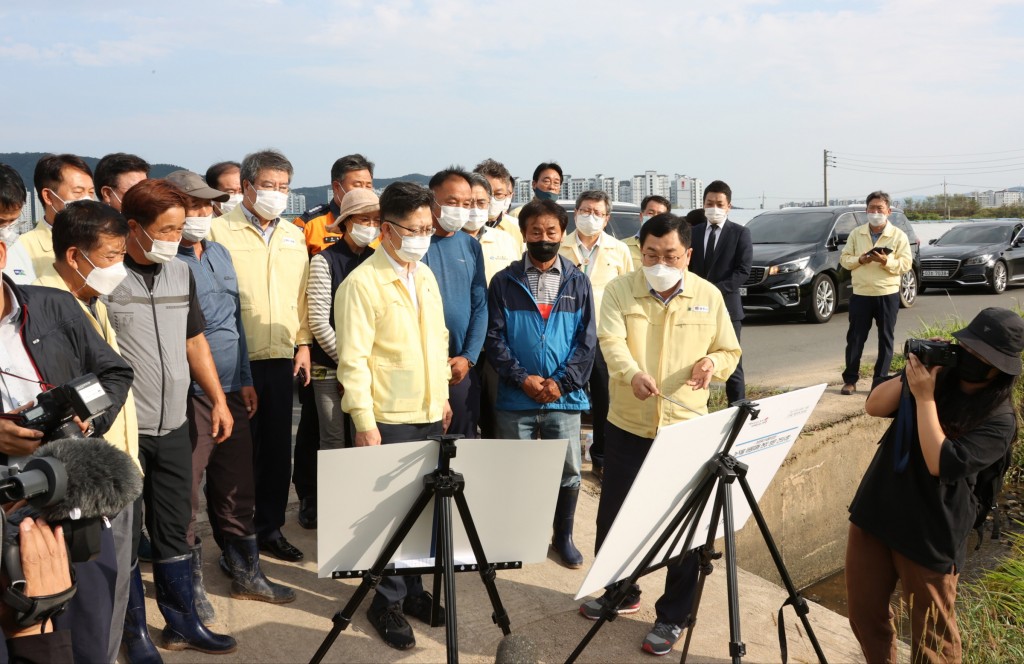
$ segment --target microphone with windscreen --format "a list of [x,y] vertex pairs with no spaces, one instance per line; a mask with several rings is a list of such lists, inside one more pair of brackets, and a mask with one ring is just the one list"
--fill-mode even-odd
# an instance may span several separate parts
[[540,660],[537,648],[534,642],[522,635],[510,634],[503,637],[499,643],[496,653],[495,664],[537,664]]

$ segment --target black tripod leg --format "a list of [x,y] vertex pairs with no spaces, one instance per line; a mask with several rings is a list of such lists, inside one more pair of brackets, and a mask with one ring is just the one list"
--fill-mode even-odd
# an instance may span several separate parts
[[[721,516],[724,484],[720,483],[713,506],[708,537],[705,543],[701,548],[701,559],[700,572],[693,606],[686,626],[687,634],[682,650],[680,662],[686,661],[693,634],[707,576],[712,572],[711,560],[722,556],[714,551],[716,528],[714,528]],[[715,485],[711,485],[708,490],[713,489]]]
[[492,566],[488,563],[473,520],[468,503],[461,488],[456,491],[454,497],[457,508],[479,568],[480,575],[492,605],[493,610],[492,619],[499,627],[504,635],[511,634],[509,617],[503,605],[495,583],[496,573]]
[[439,552],[442,559],[445,595],[447,663],[452,664],[458,664],[458,648],[455,577],[453,549],[453,538],[451,504],[451,495],[438,496],[437,502],[439,506],[439,529],[437,536]]
[[767,546],[789,596],[789,600],[801,621],[820,663],[827,664],[826,658],[807,617],[809,610],[806,600],[798,593],[790,576],[752,491],[746,479],[745,474],[741,473],[739,477],[739,482],[756,523]]
[[319,664],[330,649],[342,630],[346,629],[351,622],[352,617],[367,594],[380,583],[383,571],[428,504],[434,492],[432,486],[426,485],[392,537],[388,541],[371,568],[363,575],[363,579],[353,595],[342,610],[334,615],[332,628],[310,661],[310,664]]
[[735,535],[733,531],[733,517],[731,487],[731,481],[736,476],[732,476],[720,485],[720,490],[723,501],[726,571],[730,631],[730,655],[734,664],[739,664],[745,653],[745,644],[741,641],[740,610],[738,599],[738,579],[735,552]]

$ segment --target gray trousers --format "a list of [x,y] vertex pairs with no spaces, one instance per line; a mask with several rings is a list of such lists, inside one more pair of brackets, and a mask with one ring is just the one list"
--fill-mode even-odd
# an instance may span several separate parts
[[125,613],[128,600],[132,558],[133,558],[132,539],[133,505],[129,505],[111,520],[111,530],[114,540],[115,554],[117,566],[114,591],[113,609],[108,646],[108,661],[112,663],[116,660],[121,644]]
[[333,372],[325,379],[313,379],[311,382],[313,389],[319,421],[320,441],[319,449],[323,450],[345,448],[346,433],[343,413],[341,409],[341,398],[338,381]]

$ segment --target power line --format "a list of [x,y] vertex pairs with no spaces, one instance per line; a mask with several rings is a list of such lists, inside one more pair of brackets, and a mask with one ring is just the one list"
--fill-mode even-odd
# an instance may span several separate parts
[[866,157],[876,159],[926,159],[943,158],[972,157],[994,155],[999,154],[1024,153],[1024,148],[990,152],[938,155],[924,155],[908,156],[886,155],[878,155],[855,153],[832,153],[834,154],[859,157]]
[[1013,172],[1020,172],[1024,171],[1024,163],[1019,164],[1007,165],[1012,167],[1000,169],[982,170],[975,170],[953,171],[940,169],[928,170],[917,169],[891,170],[887,168],[883,169],[871,169],[848,166],[836,165],[837,169],[856,172],[875,174],[935,176],[940,175],[954,176],[963,175],[974,175]]
[[917,166],[939,166],[943,165],[964,166],[968,166],[972,164],[994,164],[998,162],[1015,161],[1020,160],[1024,155],[1018,155],[994,159],[973,161],[943,162],[926,161],[922,162],[896,162],[880,160],[870,160],[850,158],[840,155],[844,163],[849,162],[872,165],[879,164],[885,164],[910,167]]

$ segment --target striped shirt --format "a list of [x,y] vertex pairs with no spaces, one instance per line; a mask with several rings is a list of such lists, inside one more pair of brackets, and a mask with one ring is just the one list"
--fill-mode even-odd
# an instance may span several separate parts
[[528,258],[524,258],[526,276],[531,293],[536,301],[538,309],[544,320],[548,319],[557,297],[562,278],[558,259],[548,270],[543,271],[536,267]]

